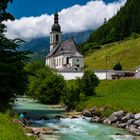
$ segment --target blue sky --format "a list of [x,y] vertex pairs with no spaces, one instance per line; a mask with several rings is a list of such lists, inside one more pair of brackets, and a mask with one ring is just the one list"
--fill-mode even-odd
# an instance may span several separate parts
[[63,33],[67,33],[78,32],[89,30],[94,30],[96,29],[103,24],[105,18],[108,20],[117,13],[118,10],[125,4],[126,0],[115,0],[117,1],[111,0],[14,0],[14,2],[13,3],[9,5],[8,11],[13,14],[16,20],[14,21],[9,21],[5,22],[7,29],[6,36],[9,38],[19,38],[17,37],[24,39],[24,40],[32,38],[49,36],[50,34],[52,24],[53,26],[54,18],[53,13],[55,13],[56,9],[57,8],[59,15],[59,22]]
[[[83,5],[84,5],[91,0],[14,0],[12,4],[9,5],[8,11],[13,14],[16,19],[18,19],[25,16],[27,17],[34,16],[39,16],[46,13],[50,15],[56,11],[56,9],[59,11],[63,10],[62,9],[70,7],[76,4]],[[116,0],[104,0],[104,2],[109,3],[114,1]]]

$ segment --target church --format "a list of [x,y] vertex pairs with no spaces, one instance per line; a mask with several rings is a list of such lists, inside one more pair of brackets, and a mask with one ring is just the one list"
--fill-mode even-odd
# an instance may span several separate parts
[[67,41],[62,41],[62,35],[61,28],[59,24],[59,16],[57,12],[55,15],[54,13],[54,24],[52,26],[50,36],[50,51],[48,55],[46,57],[46,65],[53,69],[56,69],[58,71],[80,71],[84,69],[84,59],[83,55],[81,55],[73,39],[65,40]]

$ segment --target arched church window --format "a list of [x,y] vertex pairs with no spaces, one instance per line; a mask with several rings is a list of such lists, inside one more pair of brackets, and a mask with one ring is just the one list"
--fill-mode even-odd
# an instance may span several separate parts
[[64,58],[62,56],[62,65],[64,65]]
[[61,66],[61,59],[59,57],[59,66]]
[[60,41],[59,40],[59,36],[60,35],[56,34],[56,42]]

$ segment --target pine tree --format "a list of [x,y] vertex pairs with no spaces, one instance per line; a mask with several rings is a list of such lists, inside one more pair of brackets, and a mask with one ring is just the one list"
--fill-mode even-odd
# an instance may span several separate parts
[[17,51],[18,45],[21,41],[20,39],[11,40],[7,38],[6,38],[4,34],[6,30],[6,26],[3,23],[3,21],[5,21],[9,19],[14,21],[14,17],[9,13],[6,10],[7,7],[9,2],[12,2],[12,0],[4,0],[0,2],[0,111],[2,111],[6,110],[9,106],[10,103],[13,102],[17,94],[23,94],[24,90],[25,91],[27,83],[27,77],[28,73],[24,70],[24,67],[27,62],[29,59],[27,56],[28,52],[21,52]]
[[[88,43],[95,43],[99,45],[105,44],[113,42],[122,40],[127,37],[131,36],[131,34],[135,33],[140,34],[140,0],[127,0],[127,1],[124,7],[121,7],[120,11],[118,12],[116,16],[112,17],[106,24],[104,24],[100,27],[94,32],[91,35],[85,44]],[[82,47],[84,47],[84,45],[83,45],[80,47],[82,51]]]

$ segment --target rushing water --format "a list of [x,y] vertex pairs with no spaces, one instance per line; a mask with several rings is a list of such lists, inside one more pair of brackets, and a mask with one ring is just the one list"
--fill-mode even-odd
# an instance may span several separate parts
[[[45,127],[54,128],[57,130],[54,135],[50,135],[42,136],[43,139],[48,140],[137,140],[128,134],[127,136],[127,132],[121,129],[116,128],[107,126],[101,124],[91,123],[90,124],[89,119],[81,118],[72,119],[68,118],[54,119],[55,116],[62,115],[60,116],[64,115],[64,111],[56,106],[43,105],[32,100],[24,98],[19,98],[13,108],[18,112],[22,112],[27,111],[25,112],[29,113],[31,119],[33,119],[32,127]],[[126,134],[126,136],[121,136],[115,135],[116,133],[125,134]],[[42,118],[49,118],[49,120],[46,120]]]

